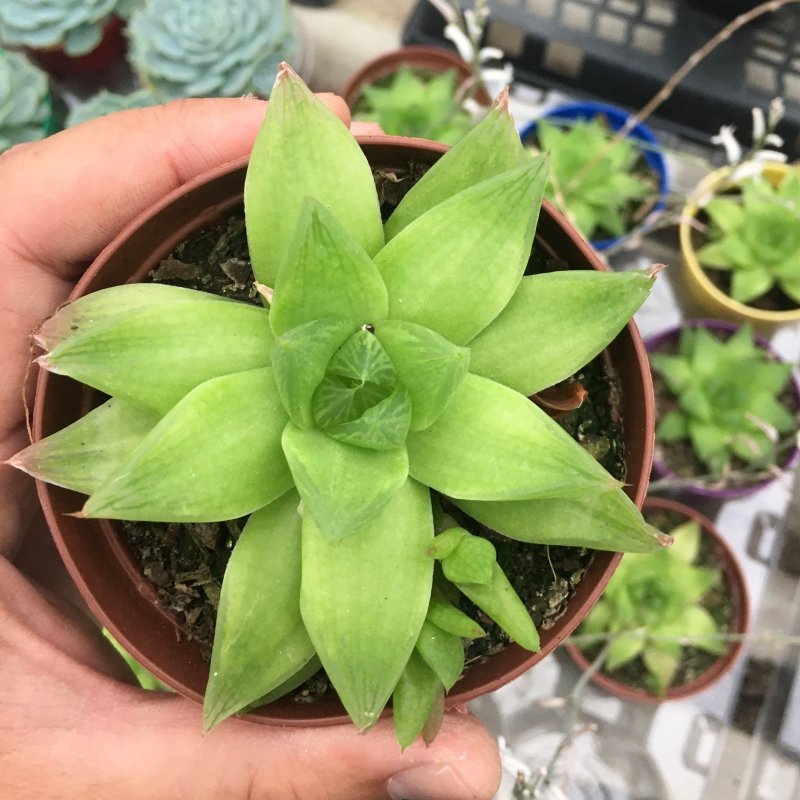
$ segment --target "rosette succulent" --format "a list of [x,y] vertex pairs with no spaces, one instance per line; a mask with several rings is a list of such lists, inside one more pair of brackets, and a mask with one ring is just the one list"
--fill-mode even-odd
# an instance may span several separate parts
[[657,553],[625,555],[601,597],[579,628],[580,635],[611,637],[603,668],[612,673],[639,658],[646,672],[646,682],[649,690],[663,695],[673,683],[680,666],[684,646],[692,646],[716,655],[724,652],[727,647],[718,623],[703,604],[704,599],[721,581],[720,570],[696,565],[700,554],[702,531],[698,521],[688,520],[671,531],[674,543],[670,548]]
[[727,341],[716,337],[704,327],[684,328],[681,332],[679,350],[677,354],[653,353],[650,362],[678,403],[664,415],[657,426],[657,438],[663,441],[689,440],[695,454],[713,475],[725,475],[733,469],[735,458],[751,466],[763,466],[775,463],[777,445],[781,434],[790,433],[795,427],[795,417],[781,403],[779,398],[790,377],[792,366],[772,359],[767,352],[754,341],[750,325],[740,327]]
[[8,45],[44,49],[62,47],[68,56],[82,56],[94,50],[102,40],[104,26],[112,15],[126,16],[137,0],[4,0],[0,5],[0,42]]
[[624,212],[632,201],[642,201],[652,193],[652,188],[647,182],[631,173],[642,154],[634,139],[624,138],[611,144],[612,132],[598,119],[576,122],[565,128],[543,119],[537,122],[537,135],[541,151],[550,153],[551,175],[547,190],[547,198],[566,214],[588,240],[605,235],[621,238],[627,231]]
[[51,117],[50,95],[47,75],[33,65],[21,54],[0,49],[0,153],[19,143],[41,139],[47,135]]
[[253,269],[268,307],[261,308],[193,290],[154,284],[123,285],[86,296],[62,308],[38,332],[42,367],[84,382],[112,398],[69,427],[31,446],[11,461],[39,478],[87,493],[83,516],[152,521],[219,521],[251,514],[225,571],[205,706],[206,726],[290,691],[322,665],[356,726],[369,729],[392,696],[398,737],[407,746],[419,733],[463,668],[462,638],[481,635],[481,629],[456,606],[465,594],[529,650],[538,648],[537,629],[497,562],[490,542],[460,527],[442,513],[432,492],[446,496],[476,519],[519,540],[647,552],[669,541],[647,524],[612,476],[527,397],[569,376],[609,343],[648,294],[654,277],[647,273],[567,272],[525,277],[546,175],[545,162],[524,153],[504,97],[475,129],[426,173],[383,224],[371,168],[349,130],[284,65],[252,153],[245,186],[245,215]]
[[751,179],[742,183],[737,194],[714,197],[703,207],[709,218],[709,241],[697,251],[697,258],[703,266],[730,273],[730,298],[742,303],[750,303],[776,287],[782,290],[795,304],[800,305],[800,171],[794,169],[776,186],[763,179]]
[[132,17],[128,28],[131,45],[130,60],[144,85],[151,88],[163,101],[183,97],[224,96],[234,97],[253,92],[267,96],[278,64],[289,55],[295,45],[287,0],[145,0],[144,4]]
[[66,127],[72,127],[81,123],[119,111],[138,108],[145,108],[159,104],[161,102],[149,89],[140,89],[127,94],[119,94],[102,90],[87,101],[78,104],[70,110],[66,122]]

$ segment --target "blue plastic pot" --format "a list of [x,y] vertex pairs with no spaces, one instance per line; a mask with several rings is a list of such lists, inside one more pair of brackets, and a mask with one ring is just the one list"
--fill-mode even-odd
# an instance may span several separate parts
[[[632,115],[622,109],[604,103],[587,101],[566,104],[555,107],[539,118],[562,122],[566,127],[569,123],[584,120],[590,120],[601,115],[606,119],[611,130],[615,132],[621,129]],[[646,146],[643,153],[646,164],[658,177],[659,199],[653,210],[660,211],[665,209],[669,185],[666,165],[661,146],[652,130],[642,123],[638,123],[627,136],[641,142]],[[590,244],[598,251],[604,251],[625,241],[626,237],[591,241]],[[534,120],[520,130],[520,136],[523,142],[535,136],[538,120]]]

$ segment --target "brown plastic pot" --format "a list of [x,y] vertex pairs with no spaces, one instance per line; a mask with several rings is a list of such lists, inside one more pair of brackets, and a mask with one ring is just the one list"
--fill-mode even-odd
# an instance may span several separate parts
[[[471,72],[467,63],[456,54],[444,48],[414,45],[388,52],[370,61],[352,76],[340,92],[351,111],[355,110],[360,99],[363,87],[377,82],[391,75],[404,65],[420,71],[432,73],[441,73],[455,68],[459,86],[471,79]],[[491,101],[484,91],[479,91],[474,98],[482,105],[489,106]]]
[[[177,636],[176,624],[167,611],[156,605],[154,589],[130,555],[114,521],[81,519],[66,515],[80,508],[84,497],[59,487],[39,482],[38,491],[49,526],[65,563],[91,610],[132,655],[167,684],[185,696],[201,702],[209,671],[198,644]],[[175,191],[137,218],[103,251],[78,284],[70,299],[113,285],[139,281],[178,245],[197,231],[241,207],[247,159],[243,159],[210,171]],[[654,433],[654,401],[646,352],[633,322],[624,329],[607,350],[621,381],[628,485],[625,490],[640,505],[645,495],[652,456]],[[598,552],[560,620],[550,629],[542,632],[542,650],[534,655],[514,644],[485,663],[471,668],[448,697],[448,707],[501,687],[537,663],[567,637],[594,604],[619,561],[619,554]],[[73,422],[92,407],[93,391],[65,377],[42,371],[38,378],[33,432],[37,440]],[[561,215],[545,202],[537,230],[537,246],[577,268],[607,269]],[[374,135],[358,140],[373,167],[398,168],[414,162],[434,163],[448,147],[424,140]],[[306,725],[341,723],[348,719],[333,692],[314,704],[300,705],[287,698],[247,716],[251,719],[271,724]]]
[[[716,529],[711,521],[694,509],[682,503],[662,498],[646,497],[643,507],[645,514],[648,510],[672,512],[699,523],[703,534],[712,540],[714,551],[730,595],[732,610],[731,633],[744,635],[749,629],[750,605],[745,577],[735,555],[720,532]],[[670,700],[684,699],[704,691],[728,673],[742,652],[744,641],[731,641],[727,650],[702,674],[690,682],[669,688],[664,695],[658,695],[641,688],[633,687],[615,679],[601,670],[595,673],[592,678],[593,683],[623,700],[650,703],[658,703]],[[568,641],[565,648],[577,665],[584,671],[590,667],[590,663],[582,650]]]

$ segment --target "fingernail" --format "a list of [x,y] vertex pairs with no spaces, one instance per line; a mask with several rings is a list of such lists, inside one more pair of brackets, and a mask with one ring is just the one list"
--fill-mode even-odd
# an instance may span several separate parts
[[391,800],[466,800],[477,797],[473,789],[465,785],[463,778],[449,765],[428,764],[406,770],[390,778],[387,784],[387,790]]

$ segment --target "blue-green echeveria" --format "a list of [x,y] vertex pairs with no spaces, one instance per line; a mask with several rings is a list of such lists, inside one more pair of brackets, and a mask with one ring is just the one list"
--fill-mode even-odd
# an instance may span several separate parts
[[287,0],[146,0],[145,4],[133,14],[129,26],[130,60],[143,83],[164,100],[185,97],[222,96],[234,97],[249,93],[268,94],[278,63],[290,54],[295,44]]
[[0,43],[12,46],[21,46],[39,49],[62,47],[69,56],[84,55],[97,47],[102,38],[103,27],[113,14],[123,15],[130,5],[130,0],[4,0],[0,5]]
[[72,425],[24,450],[10,462],[45,480],[87,493],[83,516],[138,520],[200,522],[251,516],[231,555],[224,579],[205,705],[206,726],[291,691],[322,664],[357,727],[372,727],[391,696],[399,742],[408,746],[425,727],[464,668],[463,637],[481,636],[481,628],[458,608],[458,597],[467,596],[524,648],[538,650],[539,638],[529,614],[496,561],[493,543],[456,525],[440,508],[433,492],[446,496],[484,524],[520,541],[645,552],[660,549],[668,540],[648,525],[616,481],[528,397],[574,373],[612,340],[651,290],[652,274],[575,271],[525,276],[546,178],[546,160],[525,154],[503,96],[484,120],[428,171],[383,224],[371,166],[345,126],[286,66],[282,67],[245,178],[245,213],[251,261],[269,307],[257,307],[174,286],[138,284],[109,288],[69,303],[39,329],[40,366],[84,382],[112,398]]
[[51,113],[50,96],[47,76],[19,53],[10,52],[0,49],[0,153],[19,143],[41,139],[46,135]]
[[66,127],[72,127],[86,121],[104,116],[119,111],[138,108],[146,108],[156,105],[162,102],[148,89],[140,89],[127,94],[114,93],[103,90],[87,101],[76,105],[69,113],[66,122]]

